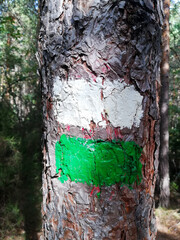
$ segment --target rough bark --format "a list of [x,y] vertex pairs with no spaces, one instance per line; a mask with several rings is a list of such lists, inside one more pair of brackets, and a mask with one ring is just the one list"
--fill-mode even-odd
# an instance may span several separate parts
[[162,51],[161,74],[161,84],[160,107],[160,114],[161,118],[160,127],[160,141],[159,172],[159,205],[163,207],[168,207],[169,203],[170,193],[170,188],[169,183],[170,185],[169,172],[169,147],[168,114],[169,92],[169,54],[170,50],[169,43],[170,38],[169,33],[169,24],[170,4],[170,0],[164,0],[163,3],[165,17],[164,20],[162,35]]
[[[44,142],[43,201],[42,207],[44,239],[94,239],[98,240],[115,239],[137,240],[144,239],[155,239],[156,233],[156,226],[154,212],[154,189],[158,165],[159,131],[158,89],[159,85],[160,51],[160,46],[162,15],[161,1],[138,1],[90,0],[86,1],[58,0],[41,1],[40,0],[40,12],[41,22],[39,38],[39,59],[41,68],[44,127],[44,133],[43,138]],[[62,175],[57,174],[55,151],[55,145],[63,134],[80,138],[92,138],[110,142],[114,139],[126,141],[133,141],[143,149],[141,157],[143,179],[139,185],[134,183],[131,189],[121,183],[117,183],[110,186],[102,186],[100,199],[92,190],[93,186],[68,180],[63,183],[57,178]],[[92,110],[92,102],[95,106],[94,98],[98,98],[95,93],[92,98],[89,92],[98,88],[98,95],[105,106],[108,98],[112,100],[112,108],[109,109],[109,113],[103,111],[101,121],[97,122],[99,108],[91,112],[93,120],[86,124],[89,120],[88,115],[79,125],[75,125],[74,109],[77,107],[80,116],[82,116],[81,108],[76,105],[70,99],[70,107],[66,99],[72,98],[76,100],[74,90],[78,87],[77,80],[83,86],[87,83],[87,88],[84,88],[85,95],[81,92],[76,97],[81,96],[85,103],[90,99],[88,107]],[[123,113],[119,110],[123,109],[124,116],[131,109],[134,114],[131,121],[127,118],[126,122],[121,114],[122,120],[121,124],[112,117]],[[136,114],[131,107],[131,102],[136,108]],[[118,91],[124,102],[119,101]],[[69,125],[67,120],[65,116],[69,116]],[[108,96],[108,89],[112,89]],[[62,90],[64,94],[58,95]],[[141,118],[138,111],[142,112]],[[128,95],[128,91],[133,93]],[[114,110],[116,105],[117,111]]]

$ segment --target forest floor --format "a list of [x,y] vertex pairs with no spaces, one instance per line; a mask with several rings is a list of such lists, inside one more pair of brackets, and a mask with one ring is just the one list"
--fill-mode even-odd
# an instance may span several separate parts
[[157,221],[157,227],[158,231],[156,240],[180,240],[180,194],[176,193],[171,194],[170,205],[171,206],[167,209],[163,208],[157,208],[155,212],[156,217]]
[[180,209],[167,209],[160,208],[156,209],[157,226],[158,232],[156,240],[180,240]]

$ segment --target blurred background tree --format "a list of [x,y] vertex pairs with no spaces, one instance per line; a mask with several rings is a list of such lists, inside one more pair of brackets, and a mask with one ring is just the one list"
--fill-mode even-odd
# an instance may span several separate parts
[[0,239],[4,239],[6,236],[16,234],[23,229],[26,231],[26,239],[37,240],[37,233],[41,227],[41,216],[40,211],[41,195],[40,191],[41,185],[41,107],[40,87],[39,80],[37,73],[37,62],[35,56],[37,45],[38,2],[33,0],[8,0],[1,1],[0,10]]
[[[180,193],[180,152],[179,148],[180,142],[180,119],[179,115],[180,111],[179,105],[180,95],[179,96],[180,90],[180,44],[180,2],[174,0],[170,1],[163,1],[164,4],[165,14],[164,24],[162,34],[162,52],[161,75],[161,94],[160,103],[161,115],[160,140],[161,146],[160,146],[159,169],[158,177],[156,183],[156,206],[167,207],[173,204],[177,205],[178,201],[177,194],[179,197],[178,190]],[[170,4],[170,19],[169,16],[169,2]],[[169,176],[170,178],[170,186],[169,183]],[[168,53],[170,48],[170,54]],[[168,22],[168,17],[169,19],[169,25]],[[174,193],[176,196],[175,198]]]
[[171,190],[176,190],[180,191],[180,104],[179,106],[180,100],[180,2],[176,1],[176,4],[172,1],[171,5],[170,16],[170,80],[169,103],[169,140],[170,138],[169,145],[169,156],[170,170]]

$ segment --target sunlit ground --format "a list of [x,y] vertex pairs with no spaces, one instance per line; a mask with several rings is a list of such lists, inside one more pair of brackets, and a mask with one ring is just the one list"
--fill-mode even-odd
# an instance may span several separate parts
[[25,232],[22,230],[18,235],[10,236],[10,235],[5,237],[4,240],[25,240]]
[[179,240],[180,238],[180,209],[170,210],[159,208],[155,210],[157,211],[156,212],[157,221],[158,233],[157,240]]
[[157,220],[157,225],[158,231],[157,240],[180,240],[180,195],[177,193],[171,197],[171,205],[169,209],[159,208],[157,208],[155,212]]

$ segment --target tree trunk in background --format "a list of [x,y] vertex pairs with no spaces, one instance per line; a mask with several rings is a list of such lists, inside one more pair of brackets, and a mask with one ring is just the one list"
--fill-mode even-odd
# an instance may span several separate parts
[[169,51],[170,53],[169,42],[170,37],[169,34],[169,24],[170,4],[170,0],[165,0],[164,2],[163,0],[164,8],[164,12],[165,16],[164,21],[162,35],[162,51],[161,74],[161,84],[160,107],[160,113],[161,117],[160,128],[160,145],[159,168],[159,205],[163,207],[168,207],[169,203],[170,193],[170,188],[169,183],[170,185],[169,172],[169,142],[168,119],[168,114],[169,92]]
[[[40,0],[40,15],[41,21],[39,39],[39,59],[41,68],[44,126],[44,141],[43,202],[42,206],[43,224],[43,239],[86,239],[127,239],[125,240],[155,239],[156,227],[154,212],[154,189],[158,165],[159,147],[159,124],[158,95],[160,60],[160,45],[162,18],[162,10],[160,1],[149,1],[81,0]],[[139,163],[139,155],[142,148],[142,154]],[[141,183],[137,185],[142,176]]]

